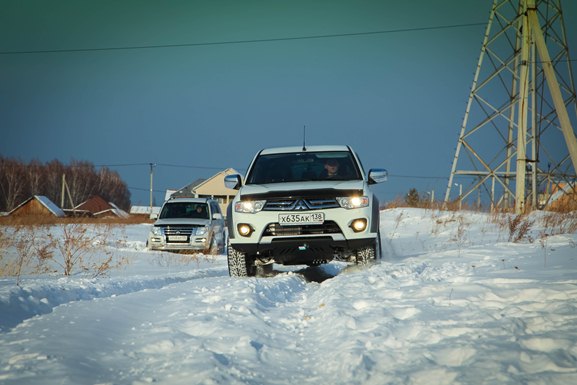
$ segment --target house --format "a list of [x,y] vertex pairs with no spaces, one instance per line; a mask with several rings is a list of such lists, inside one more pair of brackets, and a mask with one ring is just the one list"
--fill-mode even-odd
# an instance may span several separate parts
[[130,215],[124,211],[111,202],[107,202],[101,197],[96,195],[90,197],[84,202],[78,205],[74,209],[74,211],[82,213],[82,212],[89,213],[89,215],[100,218],[105,217],[113,217],[126,218]]
[[553,185],[551,189],[552,191],[548,201],[547,209],[554,211],[572,211],[577,209],[577,189],[575,183],[568,183],[562,182]]
[[149,206],[131,206],[130,211],[130,215],[143,217],[146,218],[153,218],[151,219],[157,218],[160,212],[161,207],[157,206],[153,206],[151,212],[151,207]]
[[228,168],[218,173],[207,179],[198,179],[186,186],[178,190],[171,192],[171,190],[167,190],[167,199],[171,198],[182,197],[209,198],[215,199],[219,204],[222,212],[225,216],[227,207],[237,193],[237,190],[230,189],[225,186],[224,181],[225,176],[233,174],[239,174],[239,172],[232,168]]
[[10,216],[18,216],[22,217],[27,216],[42,216],[65,217],[64,211],[55,204],[48,198],[46,196],[34,195],[23,202],[7,214]]

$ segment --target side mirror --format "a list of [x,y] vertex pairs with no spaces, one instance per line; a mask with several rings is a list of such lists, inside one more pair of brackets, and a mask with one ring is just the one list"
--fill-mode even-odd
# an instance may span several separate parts
[[388,171],[384,169],[371,169],[368,174],[368,183],[371,184],[375,184],[387,181],[388,177]]
[[240,175],[236,174],[231,174],[224,177],[224,183],[227,188],[232,189],[238,190],[242,185],[242,179]]
[[214,213],[212,217],[212,219],[216,220],[220,220],[224,218],[223,217],[221,213]]

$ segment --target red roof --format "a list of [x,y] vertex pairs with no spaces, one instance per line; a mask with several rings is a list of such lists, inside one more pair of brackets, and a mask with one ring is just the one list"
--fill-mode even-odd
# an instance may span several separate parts
[[93,214],[99,213],[106,210],[114,209],[114,207],[103,199],[102,197],[98,196],[92,196],[87,200],[74,208],[77,210],[83,210],[88,211]]

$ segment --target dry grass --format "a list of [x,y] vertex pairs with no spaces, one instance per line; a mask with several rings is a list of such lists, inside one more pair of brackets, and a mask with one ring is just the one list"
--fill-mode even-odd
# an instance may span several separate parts
[[67,221],[58,223],[26,225],[22,224],[13,224],[9,226],[0,226],[0,276],[9,276],[16,277],[18,284],[22,275],[33,275],[47,273],[58,273],[68,276],[81,273],[95,277],[106,275],[110,270],[124,265],[126,261],[114,254],[115,247],[109,247],[114,227],[125,225],[128,222],[115,223]]
[[155,221],[143,216],[138,216],[134,215],[127,218],[112,217],[98,218],[76,217],[68,217],[62,218],[47,216],[24,216],[20,217],[16,216],[8,216],[0,217],[0,226],[24,226],[45,225],[68,224],[115,224],[122,225],[146,223],[152,223]]
[[573,194],[568,194],[562,197],[556,201],[549,204],[546,210],[559,213],[568,213],[572,212],[577,211],[577,193],[571,193]]
[[431,210],[440,210],[457,212],[460,211],[482,211],[478,208],[472,206],[465,202],[460,205],[458,201],[454,201],[446,203],[441,201],[432,201],[429,199],[421,199],[417,204],[411,205],[407,203],[403,197],[398,197],[393,200],[385,203],[381,205],[381,209],[405,208],[406,207],[421,208]]
[[509,242],[517,243],[524,239],[528,240],[532,243],[532,239],[529,234],[532,227],[535,221],[530,219],[524,214],[509,216],[507,218],[507,225],[509,232]]

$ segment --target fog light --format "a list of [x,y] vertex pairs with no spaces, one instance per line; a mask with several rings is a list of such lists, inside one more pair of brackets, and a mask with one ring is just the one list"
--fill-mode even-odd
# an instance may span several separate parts
[[363,218],[361,219],[357,219],[352,222],[350,227],[356,232],[360,232],[364,231],[367,227],[367,220]]
[[246,237],[250,236],[253,231],[252,227],[250,225],[246,224],[238,224],[237,228],[240,235]]

